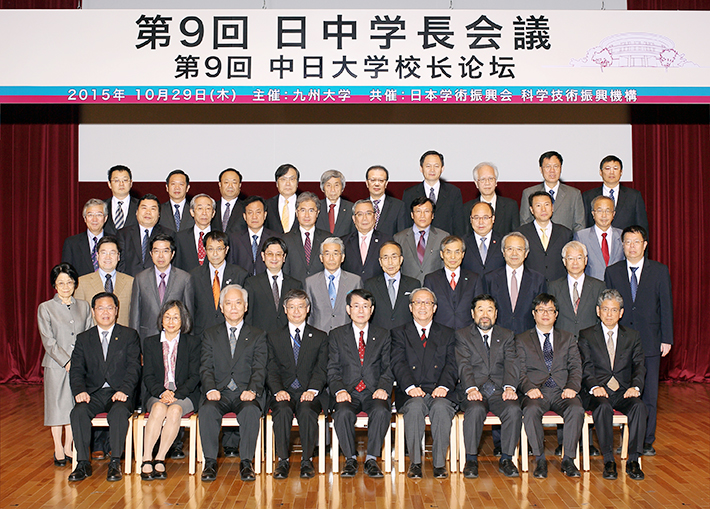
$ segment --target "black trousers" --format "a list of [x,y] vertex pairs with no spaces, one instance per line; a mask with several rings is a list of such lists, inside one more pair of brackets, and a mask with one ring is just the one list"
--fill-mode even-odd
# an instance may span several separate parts
[[390,399],[382,400],[372,398],[372,392],[366,389],[361,392],[354,391],[350,392],[352,402],[335,403],[333,418],[333,423],[339,439],[342,452],[347,459],[357,455],[355,428],[357,413],[364,412],[368,414],[368,424],[367,433],[368,437],[367,454],[376,457],[381,455],[384,438],[391,423],[391,408]]
[[[538,456],[544,453],[544,433],[542,423],[542,416],[548,411],[553,411],[564,418],[563,443],[565,455],[575,459],[584,420],[584,409],[579,396],[567,399],[561,397],[562,391],[558,388],[551,388],[542,387],[543,398],[535,399],[524,396],[522,400],[523,422],[534,455]],[[521,452],[525,454],[526,450]]]
[[461,403],[461,407],[464,412],[464,421],[463,426],[466,454],[477,454],[481,438],[484,421],[489,411],[501,418],[501,447],[502,453],[512,456],[519,440],[522,423],[522,413],[519,400],[502,400],[502,391],[496,391],[488,398],[484,397],[482,401],[471,401],[466,398]]
[[313,455],[314,448],[317,441],[318,423],[318,417],[322,408],[319,398],[315,397],[312,401],[300,401],[302,390],[296,391],[288,390],[290,401],[283,401],[279,402],[273,399],[271,407],[275,441],[276,454],[279,459],[289,459],[290,438],[293,416],[297,418],[302,448],[302,459],[310,459]]
[[599,442],[600,450],[604,457],[605,461],[613,461],[613,428],[612,421],[614,409],[627,415],[629,423],[629,461],[636,461],[643,451],[644,438],[646,434],[646,427],[647,413],[646,406],[640,398],[624,398],[625,389],[613,391],[606,387],[609,398],[591,396],[588,403],[588,408],[592,413]]
[[241,401],[238,393],[225,389],[221,394],[221,399],[217,401],[205,400],[200,407],[198,416],[201,440],[205,459],[216,460],[219,448],[219,434],[221,427],[222,418],[226,413],[234,412],[240,425],[240,433],[239,452],[241,460],[253,460],[256,448],[262,409],[257,399],[250,401]]

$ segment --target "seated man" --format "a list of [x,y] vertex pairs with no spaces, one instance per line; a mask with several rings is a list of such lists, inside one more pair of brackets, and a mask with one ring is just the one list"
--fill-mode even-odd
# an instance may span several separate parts
[[579,348],[583,364],[583,385],[586,408],[591,409],[604,461],[603,478],[612,480],[617,478],[617,469],[613,454],[613,437],[612,424],[613,410],[617,410],[627,415],[629,423],[629,445],[626,472],[632,480],[644,480],[644,474],[637,459],[643,454],[643,442],[646,431],[647,409],[640,396],[644,386],[645,370],[644,355],[640,337],[638,332],[620,325],[619,321],[624,312],[623,299],[618,290],[603,290],[598,299],[596,310],[601,322],[580,332]]
[[290,467],[289,450],[293,416],[297,418],[300,438],[303,449],[300,473],[301,478],[312,478],[315,474],[312,459],[318,432],[318,416],[323,408],[327,406],[327,393],[323,393],[327,381],[328,339],[325,333],[306,324],[306,319],[310,310],[310,302],[306,293],[302,290],[290,290],[284,298],[283,305],[289,323],[282,328],[269,332],[267,339],[268,349],[267,384],[274,397],[271,401],[276,453],[279,460],[273,477],[277,479],[287,479]]
[[69,481],[80,481],[93,474],[89,457],[89,447],[91,436],[91,420],[99,413],[108,412],[109,437],[112,454],[107,473],[107,481],[117,481],[122,478],[120,460],[125,447],[125,439],[134,406],[133,396],[140,379],[140,344],[137,331],[116,324],[119,308],[118,298],[112,293],[102,292],[95,295],[92,300],[92,316],[97,325],[78,335],[70,363],[70,385],[76,404],[69,415],[76,447],[78,464],[69,477]]
[[375,305],[374,296],[366,290],[356,289],[347,294],[347,312],[353,322],[330,331],[329,341],[328,384],[336,399],[333,421],[346,462],[340,477],[353,477],[358,471],[355,425],[357,414],[364,411],[368,416],[368,430],[367,453],[364,469],[367,475],[374,478],[384,477],[376,459],[381,453],[383,442],[391,421],[390,395],[394,384],[390,366],[390,354],[391,342],[389,330],[369,324]]
[[266,335],[262,330],[245,324],[243,319],[247,310],[248,294],[240,285],[228,285],[220,292],[220,304],[225,321],[206,330],[202,336],[201,382],[204,394],[198,417],[205,460],[201,479],[208,482],[216,480],[217,468],[218,441],[222,418],[226,413],[235,412],[240,426],[240,474],[242,481],[255,481],[253,464],[262,412],[264,385],[266,374],[267,352]]

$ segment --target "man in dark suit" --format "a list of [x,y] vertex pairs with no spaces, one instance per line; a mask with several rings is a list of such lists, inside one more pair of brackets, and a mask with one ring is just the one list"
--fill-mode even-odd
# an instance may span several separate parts
[[107,481],[117,481],[122,478],[120,460],[125,447],[125,439],[128,428],[128,421],[134,409],[133,395],[141,376],[140,356],[141,350],[137,331],[116,324],[119,305],[117,297],[113,293],[101,292],[92,298],[92,313],[96,326],[78,335],[72,356],[69,376],[72,394],[76,403],[70,414],[72,430],[76,447],[78,464],[69,477],[69,481],[80,481],[92,475],[89,453],[91,434],[91,421],[98,413],[108,412],[109,433],[112,456],[108,467]]
[[457,395],[455,390],[458,377],[456,363],[454,330],[433,322],[437,298],[429,289],[421,288],[410,295],[410,309],[414,321],[392,330],[391,366],[396,383],[395,400],[397,410],[404,415],[404,434],[411,462],[407,474],[409,478],[418,479],[422,478],[421,447],[425,429],[425,416],[429,416],[431,422],[433,474],[435,478],[447,478],[448,474],[445,465],[452,420],[456,412]]
[[267,208],[266,227],[280,235],[298,230],[298,225],[296,219],[296,207],[297,199],[296,195],[300,178],[300,173],[297,168],[290,164],[282,164],[275,172],[275,177],[278,194],[267,201]]
[[553,204],[550,195],[542,190],[529,195],[530,209],[535,221],[520,226],[518,231],[527,237],[531,249],[526,262],[530,268],[544,274],[547,283],[565,276],[565,269],[560,254],[563,246],[572,239],[572,231],[564,226],[551,221],[553,214]]
[[624,259],[621,237],[622,230],[611,225],[615,216],[614,202],[611,198],[600,195],[593,199],[591,204],[594,223],[591,227],[579,231],[574,234],[574,240],[580,241],[587,247],[589,258],[586,270],[587,274],[598,279],[603,279],[607,267]]
[[158,223],[160,216],[160,204],[157,197],[152,194],[147,194],[139,199],[136,214],[137,224],[126,226],[117,232],[122,251],[119,263],[118,270],[134,277],[141,271],[153,266],[149,245],[152,239],[159,234],[166,234],[174,238],[175,232],[164,227]]
[[643,350],[638,332],[618,324],[624,312],[623,299],[617,290],[605,290],[598,299],[597,312],[601,322],[580,332],[579,348],[583,364],[583,399],[587,402],[586,406],[592,413],[604,461],[603,478],[608,479],[617,479],[617,468],[614,460],[612,420],[614,409],[628,415],[629,431],[628,458],[626,468],[627,475],[634,480],[645,479],[637,458],[643,453],[643,442],[646,430],[647,410],[639,395],[643,392],[645,371]]
[[215,214],[211,224],[211,229],[222,231],[228,234],[232,234],[246,229],[246,225],[244,215],[244,204],[240,197],[242,181],[242,176],[240,172],[233,168],[227,168],[220,173],[218,186],[220,191],[220,198],[216,203],[215,210]]
[[289,452],[293,417],[296,416],[303,453],[300,468],[300,478],[312,478],[315,474],[312,458],[318,431],[318,416],[328,405],[328,394],[324,391],[327,380],[328,346],[328,337],[324,332],[305,323],[310,309],[309,298],[303,290],[291,290],[284,296],[284,307],[288,322],[286,327],[268,332],[267,341],[268,347],[267,384],[272,395],[271,408],[273,421],[276,453],[278,457],[278,463],[274,473],[275,479],[287,479],[290,467]]
[[[496,220],[494,210],[490,204],[485,202],[480,202],[473,205],[470,211],[470,223],[473,231],[463,238],[467,248],[462,265],[464,269],[474,272],[480,276],[497,269],[504,267],[505,263],[501,249],[501,242],[503,235],[495,231],[494,227]],[[517,215],[517,205],[515,210]]]
[[95,198],[87,201],[84,206],[82,215],[88,230],[69,237],[64,242],[62,252],[62,261],[69,263],[75,268],[80,277],[98,270],[97,248],[98,242],[104,235],[104,227],[108,214],[108,207],[104,201]]
[[302,289],[301,282],[283,273],[282,268],[288,254],[288,248],[282,239],[275,237],[270,237],[264,242],[261,252],[261,256],[266,268],[265,272],[247,278],[244,288],[248,291],[250,308],[255,311],[247,314],[245,319],[247,324],[252,325],[268,332],[286,326],[287,320],[283,306],[283,299],[290,290]]
[[203,265],[206,259],[206,253],[204,247],[204,236],[211,231],[211,222],[215,214],[215,200],[206,194],[199,194],[192,199],[190,203],[190,214],[194,221],[193,227],[188,229],[184,229],[178,232],[175,237],[176,247],[176,253],[174,263],[176,267],[188,272]]
[[267,216],[266,209],[266,203],[261,196],[252,196],[243,201],[243,217],[247,228],[230,234],[230,241],[231,247],[228,259],[230,263],[238,265],[246,270],[249,275],[254,275],[262,273],[267,269],[260,254],[265,241],[271,237],[278,236],[277,233],[264,227],[264,223]]
[[546,291],[546,283],[543,275],[527,267],[524,263],[529,251],[529,244],[525,236],[518,232],[512,232],[503,238],[501,243],[506,266],[484,275],[483,280],[484,291],[492,295],[495,299],[499,307],[497,323],[506,328],[518,334],[534,326],[531,302],[535,296]]
[[461,268],[466,248],[461,238],[451,235],[442,240],[439,251],[445,267],[424,277],[424,286],[430,289],[437,295],[438,303],[434,321],[455,330],[470,326],[473,322],[471,312],[471,303],[474,297],[482,292],[482,282],[477,274]]
[[[494,163],[488,162],[482,162],[475,166],[473,170],[473,179],[476,186],[480,193],[479,197],[475,198],[464,205],[464,212],[467,217],[472,216],[471,210],[478,203],[488,203],[494,211],[491,215],[495,216],[495,223],[493,228],[501,237],[517,229],[520,225],[518,205],[515,200],[497,195],[496,190],[497,183],[499,176],[498,168]],[[467,229],[467,233],[470,234],[475,230],[475,225],[472,223]]]
[[[434,227],[458,236],[463,236],[466,232],[466,226],[461,192],[458,187],[441,180],[441,176],[444,170],[444,158],[442,154],[435,151],[427,151],[421,157],[419,162],[424,181],[405,190],[403,196],[404,207],[410,207],[413,201],[419,197],[428,197],[437,207],[437,212],[433,222]],[[413,224],[412,220],[408,219],[408,227]]]
[[117,231],[127,226],[135,225],[138,200],[130,196],[130,192],[132,185],[132,175],[131,171],[128,167],[121,165],[112,166],[108,171],[108,185],[112,193],[112,197],[104,200],[108,207],[108,218],[104,228],[107,235],[116,235]]
[[321,190],[327,198],[320,200],[320,208],[323,212],[318,218],[316,225],[317,228],[327,231],[334,236],[343,237],[353,232],[354,228],[351,218],[353,203],[342,198],[342,194],[345,188],[346,182],[345,176],[339,170],[328,170],[321,175],[320,184]]
[[329,236],[327,232],[319,229],[315,226],[320,210],[320,202],[315,194],[310,192],[305,192],[300,194],[296,200],[296,228],[282,237],[287,246],[289,254],[283,268],[284,272],[303,283],[306,278],[323,270],[323,265],[319,255],[321,243]]
[[355,231],[342,237],[345,249],[345,259],[342,266],[343,270],[353,273],[366,280],[382,273],[382,269],[379,263],[379,256],[380,246],[385,242],[392,240],[388,235],[374,229],[375,223],[375,213],[373,203],[369,200],[359,200],[354,205],[351,210]]
[[364,288],[373,294],[375,302],[380,304],[374,308],[371,323],[375,326],[390,330],[411,321],[411,314],[409,308],[409,297],[412,291],[422,286],[419,280],[403,275],[400,269],[403,261],[401,246],[395,240],[381,244],[379,256],[379,262],[385,274],[377,276],[365,281]]
[[614,202],[615,215],[611,225],[617,228],[622,229],[632,225],[640,225],[648,232],[648,222],[645,204],[641,193],[637,190],[619,184],[623,171],[623,163],[617,156],[609,155],[602,159],[600,163],[600,175],[604,183],[602,186],[585,191],[582,196],[588,224],[593,224],[592,209],[591,203],[594,198],[601,195],[611,198]]
[[194,226],[194,220],[189,212],[189,201],[186,197],[190,187],[190,180],[188,175],[181,169],[176,169],[169,173],[166,179],[166,189],[169,196],[169,200],[161,205],[160,218],[160,224],[170,230],[177,232],[190,229]]
[[198,414],[200,434],[205,460],[201,480],[208,482],[216,480],[217,470],[218,439],[223,415],[234,411],[240,426],[240,476],[242,481],[255,481],[253,462],[257,445],[258,431],[264,403],[264,387],[268,354],[266,332],[244,323],[243,319],[248,307],[248,295],[239,285],[229,285],[222,289],[220,296],[220,306],[226,322],[207,329],[202,336],[201,381],[204,396]]
[[648,242],[646,230],[642,226],[634,225],[624,229],[622,235],[625,259],[607,268],[605,275],[605,283],[608,288],[618,290],[627,305],[619,323],[626,327],[636,329],[640,334],[645,357],[646,372],[642,397],[648,412],[648,418],[643,449],[644,455],[656,455],[653,445],[655,438],[660,358],[667,355],[670,351],[673,343],[673,312],[671,283],[668,266],[644,257]]
[[522,415],[516,391],[519,381],[519,373],[513,332],[496,324],[497,312],[497,304],[492,296],[482,293],[473,299],[471,309],[474,325],[456,331],[456,354],[459,378],[466,395],[461,404],[464,414],[463,432],[466,449],[466,460],[463,472],[465,478],[478,478],[478,450],[484,422],[489,411],[500,417],[502,424],[502,434],[503,438],[499,471],[508,477],[518,477],[519,472],[512,460],[520,436]]
[[347,295],[347,310],[352,322],[330,331],[329,339],[328,383],[331,391],[335,396],[333,422],[346,462],[340,477],[353,477],[358,469],[355,429],[356,416],[362,411],[368,414],[368,436],[367,453],[364,470],[369,477],[382,478],[383,474],[377,463],[377,457],[381,454],[384,437],[390,425],[391,419],[390,397],[393,385],[393,378],[390,367],[391,338],[388,330],[369,324],[375,305],[374,296],[366,290],[356,289]]
[[561,470],[567,477],[580,477],[580,472],[574,463],[584,420],[584,410],[578,394],[581,388],[582,376],[582,365],[576,339],[569,333],[554,327],[558,312],[558,305],[554,296],[544,293],[535,297],[532,303],[535,327],[516,336],[517,354],[521,371],[520,376],[520,388],[524,395],[522,402],[523,421],[533,453],[536,457],[536,467],[533,474],[536,478],[547,478],[547,462],[544,450],[544,434],[542,424],[542,416],[548,411],[552,411],[564,417],[563,439],[564,453],[561,464]]
[[369,199],[373,204],[375,212],[375,230],[392,237],[400,231],[404,230],[407,226],[407,213],[404,203],[400,200],[392,197],[385,194],[388,182],[389,174],[388,170],[383,166],[380,165],[370,166],[366,172],[366,186],[369,192]]

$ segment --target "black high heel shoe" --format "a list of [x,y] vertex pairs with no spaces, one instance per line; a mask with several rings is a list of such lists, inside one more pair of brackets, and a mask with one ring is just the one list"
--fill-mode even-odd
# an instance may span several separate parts
[[[154,479],[159,480],[163,480],[167,479],[167,474],[166,470],[165,461],[163,460],[154,460],[153,465],[154,465],[153,476]],[[154,466],[159,464],[163,466],[163,470],[161,471],[156,470]]]
[[[141,470],[140,475],[141,475],[141,479],[145,481],[152,481],[154,478],[154,471],[153,462],[151,461],[143,461],[141,466]],[[151,465],[151,471],[149,472],[145,472],[143,471],[143,467],[147,465]]]
[[57,459],[56,454],[54,456],[54,466],[59,467],[63,467],[67,465],[67,457],[61,460]]

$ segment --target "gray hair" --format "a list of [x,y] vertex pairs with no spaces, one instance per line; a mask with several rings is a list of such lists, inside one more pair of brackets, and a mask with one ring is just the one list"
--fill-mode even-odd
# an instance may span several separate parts
[[604,289],[601,293],[597,301],[597,306],[601,307],[602,303],[607,300],[615,300],[619,305],[622,310],[624,306],[624,302],[622,297],[619,291],[615,289]]
[[321,244],[319,249],[320,251],[320,255],[323,255],[323,251],[324,247],[323,246],[327,244],[334,244],[338,245],[342,253],[344,254],[345,252],[344,244],[342,240],[338,237],[333,236],[325,239]]
[[320,187],[321,191],[324,191],[324,186],[327,181],[333,178],[336,178],[340,180],[341,185],[344,191],[346,184],[346,179],[342,172],[332,169],[326,171],[321,175],[320,180]]
[[89,207],[96,206],[101,206],[103,211],[104,216],[108,217],[108,205],[105,201],[96,198],[92,198],[87,201],[84,206],[82,213],[82,217],[86,217],[87,211]]
[[440,252],[443,253],[445,246],[457,241],[461,242],[464,254],[466,250],[466,245],[464,239],[458,236],[454,235],[450,235],[441,240],[440,246]]
[[317,212],[320,212],[321,204],[320,200],[316,194],[312,192],[308,191],[304,191],[297,198],[295,206],[297,210],[303,202],[308,201],[312,201],[315,203]]
[[500,179],[499,178],[499,171],[497,167],[494,163],[490,162],[482,162],[478,164],[473,168],[473,180],[476,181],[478,180],[478,173],[481,168],[485,166],[487,166],[491,167],[494,171],[496,180]]
[[588,253],[587,247],[581,242],[573,240],[564,245],[561,252],[562,259],[565,259],[567,255],[567,252],[571,249],[577,250],[583,252],[584,256],[587,257]]
[[216,201],[210,196],[204,193],[202,193],[193,197],[191,201],[190,202],[190,210],[194,212],[195,203],[198,198],[209,198],[210,201],[212,206],[213,210],[216,210]]
[[529,241],[522,233],[514,231],[504,236],[501,242],[501,252],[504,253],[506,240],[511,237],[520,238],[524,240],[525,248],[525,252],[528,253],[530,248],[529,247]]
[[413,303],[414,296],[417,292],[421,291],[425,291],[429,292],[432,296],[433,304],[437,306],[437,298],[435,293],[430,289],[426,287],[422,286],[411,291],[409,299],[410,304]]
[[360,199],[353,204],[352,209],[352,215],[354,216],[356,212],[356,207],[359,205],[364,204],[368,204],[372,207],[374,212],[374,205],[371,200],[367,199]]
[[240,285],[235,284],[231,284],[226,286],[221,290],[219,299],[219,303],[220,307],[222,306],[226,295],[229,291],[235,289],[241,291],[243,297],[242,297],[246,304],[248,301],[248,291]]
[[612,211],[616,210],[615,209],[615,203],[613,199],[607,196],[601,195],[597,195],[591,202],[591,209],[593,212],[596,207],[596,203],[601,199],[607,199],[611,201],[612,203]]

